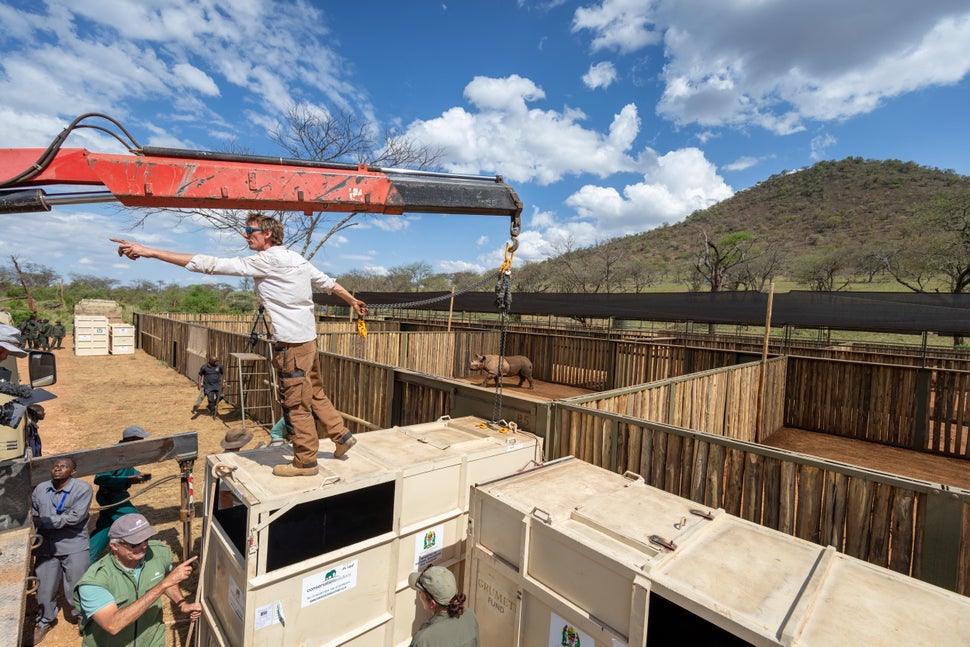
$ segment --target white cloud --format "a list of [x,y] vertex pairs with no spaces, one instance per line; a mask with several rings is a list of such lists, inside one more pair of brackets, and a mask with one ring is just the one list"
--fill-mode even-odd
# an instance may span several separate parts
[[465,95],[478,111],[471,112],[456,106],[434,119],[412,122],[406,134],[425,144],[442,149],[445,153],[444,165],[448,171],[459,173],[490,173],[499,171],[509,180],[519,182],[533,181],[543,185],[555,182],[566,176],[587,173],[601,177],[637,169],[637,163],[628,154],[638,133],[640,123],[635,104],[626,105],[615,115],[607,133],[596,132],[579,124],[586,117],[582,112],[567,108],[560,112],[527,108],[527,102],[544,98],[543,91],[528,79],[513,75],[501,79],[477,77],[466,87]]
[[834,136],[828,133],[827,133],[814,137],[811,141],[811,150],[810,155],[811,159],[816,160],[823,159],[826,155],[826,149],[831,146],[835,145],[838,141]]
[[892,97],[932,86],[957,83],[970,72],[970,13],[965,0],[941,0],[931,3],[914,3],[907,0],[817,0],[813,2],[720,2],[712,0],[659,0],[655,2],[603,0],[597,4],[575,10],[573,31],[590,31],[593,50],[610,49],[622,54],[634,52],[657,43],[662,33],[666,63],[662,75],[666,87],[657,108],[658,114],[680,125],[693,123],[713,127],[740,127],[755,125],[781,135],[803,130],[805,120],[837,120],[870,112]]
[[605,88],[612,84],[617,78],[617,74],[615,66],[611,62],[605,61],[591,65],[587,73],[582,78],[585,85],[591,89]]
[[622,53],[630,53],[651,45],[657,44],[660,40],[660,35],[653,24],[653,19],[648,10],[653,3],[644,3],[627,0],[606,0],[599,5],[585,6],[576,10],[571,31],[576,32],[586,29],[594,31],[593,50],[614,49]]
[[486,235],[481,235],[476,242],[476,246],[481,247],[488,244],[490,238]]
[[[653,165],[640,182],[628,185],[621,190],[606,186],[586,185],[567,198],[565,204],[575,210],[575,216],[562,218],[551,212],[534,208],[532,213],[524,222],[516,258],[526,262],[542,260],[569,250],[594,245],[611,238],[646,231],[662,224],[678,222],[694,211],[731,197],[733,190],[718,174],[716,169],[697,148],[688,148],[653,157]],[[487,258],[483,255],[478,261],[485,263]]]
[[[72,117],[83,112],[102,112],[123,120],[139,114],[146,102],[159,104],[172,140],[190,140],[188,134],[176,132],[180,128],[208,128],[215,122],[230,128],[239,115],[217,115],[208,107],[210,99],[241,90],[251,97],[234,109],[250,111],[250,122],[272,127],[285,107],[312,94],[340,106],[352,106],[369,117],[373,111],[362,94],[343,78],[346,64],[327,44],[328,26],[321,11],[307,1],[279,2],[256,0],[76,0],[68,2],[34,3],[29,10],[0,9],[7,44],[0,65],[0,96],[4,96],[4,115],[0,114],[0,133],[5,145],[40,145],[51,138]],[[31,114],[54,114],[66,120],[57,130],[22,130],[19,122],[28,121]]]
[[486,271],[489,267],[475,263],[459,260],[442,260],[437,263],[440,269],[443,273],[469,272],[480,273]]
[[723,170],[730,171],[740,171],[745,170],[754,166],[759,162],[759,158],[748,156],[742,156],[734,161],[721,167]]
[[408,217],[403,215],[382,215],[370,219],[371,223],[376,227],[384,231],[394,232],[401,231],[409,227],[410,223]]

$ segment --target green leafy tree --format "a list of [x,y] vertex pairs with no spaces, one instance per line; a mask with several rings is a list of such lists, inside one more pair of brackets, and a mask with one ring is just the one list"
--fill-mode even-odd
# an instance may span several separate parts
[[693,266],[699,276],[703,278],[709,286],[711,292],[719,292],[727,286],[731,279],[730,275],[733,270],[747,260],[755,238],[752,234],[745,232],[735,232],[727,235],[716,241],[710,239],[706,230],[702,230],[704,245],[702,249],[695,258]]

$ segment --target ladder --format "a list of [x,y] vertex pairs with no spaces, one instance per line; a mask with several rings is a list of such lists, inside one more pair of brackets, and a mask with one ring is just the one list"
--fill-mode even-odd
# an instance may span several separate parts
[[[239,392],[239,404],[241,413],[242,429],[245,430],[247,421],[247,410],[252,412],[269,410],[270,426],[278,418],[276,396],[271,386],[271,377],[269,372],[273,368],[268,366],[266,357],[255,353],[233,352],[231,356],[229,382],[238,386]],[[250,404],[246,405],[248,397]]]

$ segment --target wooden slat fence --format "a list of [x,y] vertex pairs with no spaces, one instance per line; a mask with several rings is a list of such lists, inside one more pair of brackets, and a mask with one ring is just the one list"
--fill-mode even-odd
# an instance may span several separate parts
[[898,366],[790,356],[786,390],[785,425],[798,428],[961,458],[970,458],[970,372],[941,369],[928,369],[911,366]]
[[[626,417],[661,423],[752,442],[758,442],[758,406],[763,402],[763,434],[768,435],[782,426],[786,367],[786,358],[774,358],[765,365],[765,386],[763,399],[758,396],[762,369],[761,362],[717,369],[626,388],[556,401],[622,415]],[[638,471],[642,464],[638,444],[623,436],[617,436],[619,429],[590,430],[582,426],[572,428],[559,426],[550,441],[556,456],[573,455],[621,473],[628,470]],[[586,424],[590,421],[577,418],[576,422]],[[582,453],[573,453],[582,448]]]
[[[719,428],[720,411],[750,410],[750,386],[755,365],[744,365],[682,380],[663,397],[621,400],[619,394],[597,394],[613,411],[599,410],[591,403],[577,404],[564,401],[548,402],[550,426],[545,441],[548,459],[570,454],[611,470],[637,472],[650,484],[712,507],[721,507],[746,519],[822,544],[830,544],[848,554],[970,595],[970,492],[882,474],[732,438],[635,418],[633,414]],[[322,353],[325,385],[338,409],[383,427],[425,422],[453,412],[456,392],[482,389],[359,359]],[[188,325],[144,314],[136,320],[142,349],[177,368],[184,363]],[[770,360],[766,383],[766,429],[777,425],[777,407],[787,360]],[[209,331],[210,353],[250,352],[248,335]],[[745,436],[738,426],[752,423],[747,413],[721,426],[725,433]],[[687,413],[713,406],[716,413],[697,416]]]

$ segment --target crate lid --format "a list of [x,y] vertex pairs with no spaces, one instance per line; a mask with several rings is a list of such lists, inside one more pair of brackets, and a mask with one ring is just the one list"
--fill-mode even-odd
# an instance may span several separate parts
[[777,640],[804,588],[820,562],[825,548],[725,514],[717,517],[702,532],[696,533],[675,550],[658,555],[650,571],[654,592],[734,633],[741,629],[771,640]]
[[525,513],[537,510],[541,516],[550,522],[567,519],[574,509],[594,497],[620,490],[630,483],[629,479],[572,457],[566,457],[519,474],[515,474],[476,486],[477,489]]
[[839,644],[871,645],[884,644],[906,645],[963,646],[970,644],[970,598],[966,597],[845,555],[833,552],[831,563],[816,575],[817,586],[807,592],[795,616],[801,621],[785,632],[793,635],[792,646],[817,646]]

